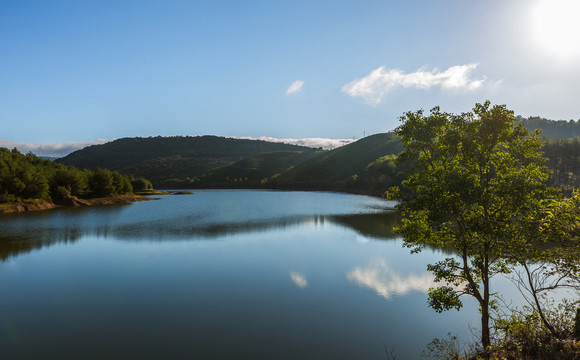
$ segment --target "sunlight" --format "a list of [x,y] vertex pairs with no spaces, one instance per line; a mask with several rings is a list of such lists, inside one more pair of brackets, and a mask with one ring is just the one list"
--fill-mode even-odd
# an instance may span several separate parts
[[563,58],[571,58],[580,55],[580,26],[577,21],[577,17],[580,12],[580,2],[575,0],[542,0],[536,6],[534,10],[534,20],[533,18],[535,40],[540,47],[553,55]]

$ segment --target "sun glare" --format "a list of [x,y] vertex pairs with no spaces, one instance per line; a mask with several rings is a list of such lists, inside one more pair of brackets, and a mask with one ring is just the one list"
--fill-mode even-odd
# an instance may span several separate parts
[[539,2],[534,10],[534,23],[535,40],[540,47],[555,56],[566,58],[576,57],[580,55],[580,23],[578,20],[580,13],[580,1],[576,0],[543,0]]

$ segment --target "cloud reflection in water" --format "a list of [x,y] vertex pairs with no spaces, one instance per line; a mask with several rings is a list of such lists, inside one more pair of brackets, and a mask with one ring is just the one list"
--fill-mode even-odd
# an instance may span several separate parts
[[361,267],[357,267],[347,274],[347,279],[361,286],[370,288],[378,294],[386,299],[390,298],[394,295],[403,295],[411,291],[418,291],[426,293],[428,289],[434,286],[434,276],[426,272],[420,275],[412,275],[402,276],[396,272],[387,265],[385,259],[378,258],[371,261],[367,266]]
[[304,288],[308,286],[308,282],[304,275],[301,274],[296,272],[291,272],[290,275],[290,277],[293,283],[300,288]]

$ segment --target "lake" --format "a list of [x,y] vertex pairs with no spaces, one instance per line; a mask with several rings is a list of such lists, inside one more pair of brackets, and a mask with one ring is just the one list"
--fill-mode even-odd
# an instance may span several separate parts
[[385,347],[400,359],[416,358],[431,339],[453,333],[466,342],[474,339],[470,327],[478,327],[476,304],[466,298],[465,309],[438,314],[427,306],[427,290],[432,284],[432,277],[426,270],[426,264],[444,257],[441,253],[429,251],[411,255],[391,230],[400,220],[392,211],[393,203],[372,197],[333,193],[236,190],[196,190],[194,195],[156,197],[160,200],[121,206],[60,209],[35,213],[7,214],[0,217],[0,351],[3,359],[385,359]]

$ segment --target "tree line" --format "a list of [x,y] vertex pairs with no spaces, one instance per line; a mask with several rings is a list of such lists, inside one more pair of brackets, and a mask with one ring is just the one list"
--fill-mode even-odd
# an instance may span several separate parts
[[144,178],[127,177],[116,171],[100,168],[93,170],[80,170],[73,166],[69,166],[42,159],[32,154],[22,154],[16,149],[0,148],[0,203],[12,202],[33,199],[40,199],[54,202],[58,204],[63,203],[74,197],[84,199],[129,194],[135,191],[143,191],[152,188],[152,184]]
[[555,140],[544,139],[544,147],[543,149],[544,155],[548,160],[546,164],[550,170],[547,182],[552,186],[568,190],[576,188],[580,188],[580,137],[575,137]]
[[550,139],[559,139],[580,136],[580,118],[576,121],[572,119],[568,120],[551,120],[535,116],[533,117],[524,118],[520,116],[516,116],[516,122],[523,124],[531,133],[537,129],[542,129],[542,135]]

